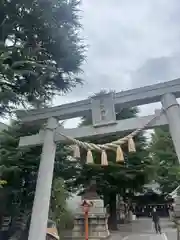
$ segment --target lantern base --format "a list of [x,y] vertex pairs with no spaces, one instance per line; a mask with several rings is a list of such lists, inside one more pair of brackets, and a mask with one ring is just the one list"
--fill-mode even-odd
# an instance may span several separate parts
[[[111,240],[111,236],[105,237],[93,237],[89,236],[88,240],[107,240],[105,239],[110,240]],[[85,240],[85,239],[84,235],[83,237],[76,237],[72,236],[72,239],[75,240],[73,239],[78,240]]]
[[[108,219],[108,215],[106,214],[106,210],[104,207],[103,201],[100,199],[96,200],[90,200],[93,202],[93,206],[90,209],[88,216],[88,228],[89,236],[88,240],[102,240],[109,239],[110,237],[110,233],[108,229],[108,225],[107,223]],[[84,209],[78,208],[74,219],[74,228],[72,234],[72,239],[80,240],[84,240],[85,238],[85,228],[84,224],[85,222],[83,210]]]

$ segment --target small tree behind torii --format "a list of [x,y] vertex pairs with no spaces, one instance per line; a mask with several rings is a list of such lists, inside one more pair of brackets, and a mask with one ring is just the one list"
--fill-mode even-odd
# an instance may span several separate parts
[[174,190],[175,188],[179,186],[180,182],[180,169],[178,159],[174,147],[170,133],[168,127],[162,127],[154,130],[150,144],[150,148],[149,149],[151,153],[152,160],[156,166],[156,170],[155,174],[156,178],[156,182],[160,185],[160,190],[161,190],[163,194],[168,194]]

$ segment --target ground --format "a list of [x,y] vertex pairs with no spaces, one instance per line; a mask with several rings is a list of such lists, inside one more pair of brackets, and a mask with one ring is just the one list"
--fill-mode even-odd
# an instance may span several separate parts
[[131,224],[127,224],[123,225],[120,226],[120,231],[112,233],[112,240],[173,240],[177,239],[177,236],[175,228],[173,228],[173,224],[167,219],[161,219],[162,235],[158,235],[154,233],[154,231],[151,219],[146,218],[144,219],[139,219],[135,221]]
[[[117,231],[111,232],[111,240],[177,240],[177,235],[176,230],[172,222],[168,219],[161,219],[161,221],[162,235],[157,234],[156,235],[154,231],[152,222],[150,218],[143,218],[137,220],[130,224],[123,224],[119,226],[119,231]],[[71,233],[69,232],[65,232],[67,233],[62,234],[61,240],[72,240]]]

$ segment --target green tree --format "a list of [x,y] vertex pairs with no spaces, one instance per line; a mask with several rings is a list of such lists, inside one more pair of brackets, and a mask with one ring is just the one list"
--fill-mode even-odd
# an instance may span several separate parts
[[168,127],[163,127],[159,128],[156,128],[153,133],[150,145],[150,149],[151,155],[153,161],[156,166],[156,178],[157,184],[158,182],[160,186],[160,190],[165,194],[167,194],[173,191],[180,183],[180,169],[177,156],[174,147],[170,134]]
[[[40,126],[36,125],[31,126],[27,128],[16,121],[8,130],[3,131],[0,135],[1,146],[0,157],[0,165],[1,175],[2,179],[6,180],[7,183],[2,190],[6,191],[7,197],[5,208],[3,212],[13,217],[13,222],[10,234],[13,236],[19,236],[23,231],[26,224],[31,213],[34,196],[36,181],[40,158],[42,149],[41,146],[29,147],[21,149],[17,147],[21,136],[34,134],[38,131]],[[71,169],[74,169],[73,164],[74,163],[70,163],[67,157],[70,153],[68,149],[61,144],[57,144],[57,149],[54,170],[54,177],[53,196],[57,196],[52,200],[52,213],[57,206],[59,214],[62,209],[66,206],[63,206],[64,201],[55,204],[55,200],[58,196],[58,201],[66,196],[65,191],[63,194],[63,188],[59,189],[59,195],[57,195],[58,192],[57,185],[60,184],[58,178],[71,175],[73,177],[73,170],[71,173]],[[60,221],[58,215],[54,215],[54,220],[57,216],[57,220]]]
[[[123,148],[125,157],[125,164],[116,164],[116,160],[115,153],[111,151],[107,152],[109,162],[109,166],[104,168],[100,166],[100,153],[93,153],[95,162],[97,165],[92,166],[86,165],[82,167],[81,172],[77,178],[74,184],[86,188],[89,184],[89,180],[95,177],[97,184],[97,189],[100,195],[104,198],[105,204],[109,203],[110,211],[110,225],[111,229],[117,229],[116,210],[116,196],[119,192],[123,197],[127,189],[132,193],[141,189],[146,182],[148,182],[149,178],[150,172],[152,172],[152,167],[148,157],[149,153],[147,147],[146,139],[142,132],[135,137],[137,153],[128,153],[126,144]],[[121,109],[116,112],[116,119],[120,120],[137,116],[138,110],[137,108],[130,108],[128,109]],[[113,136],[104,137],[99,139],[90,140],[96,143],[101,143],[101,144],[115,140],[118,138],[123,137],[116,134],[111,135]],[[93,117],[89,116],[82,119],[81,125],[88,125],[92,124],[92,118]],[[95,95],[105,94],[103,91]],[[85,156],[83,153],[83,159]]]
[[68,227],[72,227],[73,223],[73,217],[69,209],[68,208],[66,200],[67,200],[69,196],[69,192],[67,191],[65,183],[63,179],[61,178],[55,178],[53,182],[52,189],[51,201],[50,214],[49,213],[50,218],[56,222],[58,229],[59,234],[60,232]]
[[79,29],[80,29],[78,8],[79,0],[57,0],[53,1],[49,0],[31,0],[4,0],[0,2],[0,114],[8,112],[12,112],[12,109],[20,104],[24,106],[47,104],[50,102],[55,94],[63,93],[69,90],[81,81],[78,76],[81,64],[84,58],[84,47],[79,36]]

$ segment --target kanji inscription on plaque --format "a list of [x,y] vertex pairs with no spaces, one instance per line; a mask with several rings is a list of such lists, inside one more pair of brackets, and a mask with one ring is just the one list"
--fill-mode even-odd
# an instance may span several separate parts
[[113,93],[110,93],[99,96],[93,97],[91,102],[92,108],[92,114],[93,126],[96,127],[104,125],[107,125],[116,123],[116,117],[115,110]]

